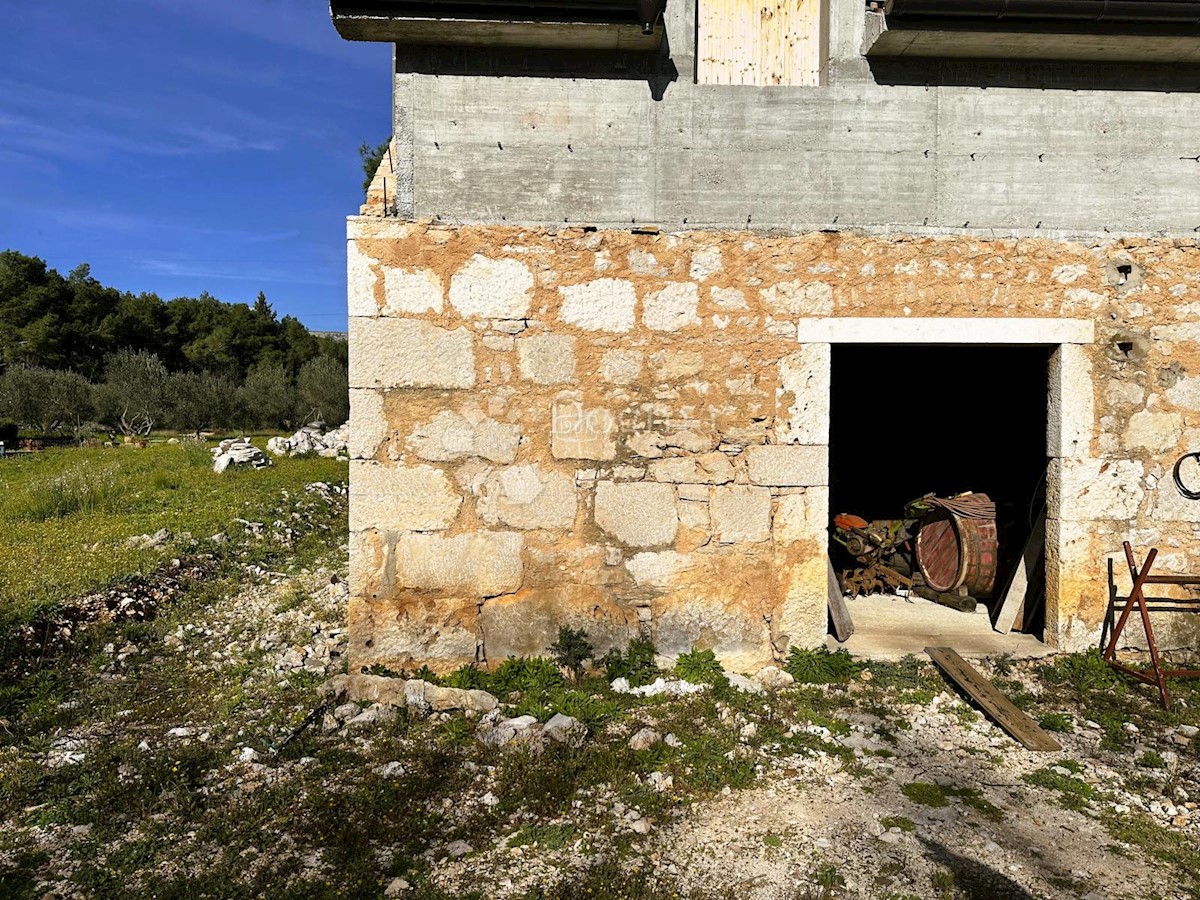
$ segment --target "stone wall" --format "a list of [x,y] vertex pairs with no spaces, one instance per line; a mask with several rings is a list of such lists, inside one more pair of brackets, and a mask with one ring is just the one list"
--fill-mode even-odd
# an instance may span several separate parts
[[646,233],[578,228],[448,227],[361,216],[350,221],[348,246],[352,418],[351,665],[448,668],[544,651],[562,623],[585,629],[600,653],[646,630],[664,654],[711,646],[732,669],[750,670],[785,653],[789,643],[816,645],[825,633],[830,344],[801,338],[814,319],[951,317],[1078,319],[1094,322],[1095,343],[1064,343],[1052,357],[1050,393],[1047,640],[1074,648],[1095,643],[1106,600],[1104,565],[1124,537],[1161,547],[1163,569],[1200,568],[1200,504],[1182,500],[1170,484],[1170,465],[1180,452],[1200,448],[1200,252],[1195,241],[1141,240],[1094,246],[1032,239],[991,241],[970,237],[880,238],[833,232],[786,236],[730,232]]

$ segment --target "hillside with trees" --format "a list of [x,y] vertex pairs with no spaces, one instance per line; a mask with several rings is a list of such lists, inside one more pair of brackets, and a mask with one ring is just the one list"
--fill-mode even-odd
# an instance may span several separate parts
[[165,301],[153,293],[133,294],[100,284],[84,263],[64,277],[42,260],[13,251],[0,252],[0,425],[11,422],[32,433],[83,436],[100,430],[129,435],[165,428],[181,430],[288,428],[317,417],[339,424],[348,417],[346,342],[312,333],[294,316],[279,317],[261,292],[254,305],[222,302],[208,294]]

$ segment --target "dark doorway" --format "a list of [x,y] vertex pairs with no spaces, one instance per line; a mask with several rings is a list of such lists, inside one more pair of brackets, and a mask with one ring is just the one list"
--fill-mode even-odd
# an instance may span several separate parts
[[[943,498],[967,491],[987,493],[996,503],[1000,550],[995,596],[1002,596],[1044,501],[1047,458],[1047,415],[1049,347],[835,344],[832,349],[830,456],[830,514],[852,513],[868,520],[899,518],[906,503],[932,491]],[[1028,609],[1020,630],[1041,636],[1044,620],[1043,603]],[[1031,572],[1031,589],[1041,589],[1044,575]]]

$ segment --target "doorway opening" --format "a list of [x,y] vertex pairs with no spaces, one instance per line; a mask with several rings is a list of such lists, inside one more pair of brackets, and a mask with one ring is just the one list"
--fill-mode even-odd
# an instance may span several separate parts
[[[1007,586],[1020,561],[1044,505],[1047,444],[1048,369],[1052,347],[1001,345],[925,345],[836,343],[832,345],[829,462],[831,516],[848,513],[870,522],[904,519],[906,504],[928,494],[947,499],[966,492],[985,493],[995,503],[996,571],[992,590],[975,592],[994,620]],[[1045,622],[1043,561],[1028,571],[1029,593],[1017,630],[1042,638]],[[831,558],[836,572],[856,565],[843,544],[831,538]],[[916,537],[905,545],[911,559]],[[908,575],[920,572],[915,563]]]

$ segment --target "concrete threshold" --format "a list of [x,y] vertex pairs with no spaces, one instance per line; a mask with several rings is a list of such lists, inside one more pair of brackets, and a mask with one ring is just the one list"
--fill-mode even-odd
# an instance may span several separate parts
[[845,600],[856,631],[841,645],[831,635],[825,640],[831,649],[842,647],[854,657],[893,661],[908,655],[922,656],[926,646],[950,646],[965,658],[995,657],[1007,653],[1016,658],[1037,658],[1053,655],[1057,650],[1028,634],[1014,633],[1003,635],[993,631],[986,605],[978,604],[975,613],[965,613],[916,597],[905,598],[892,595],[874,595]]

